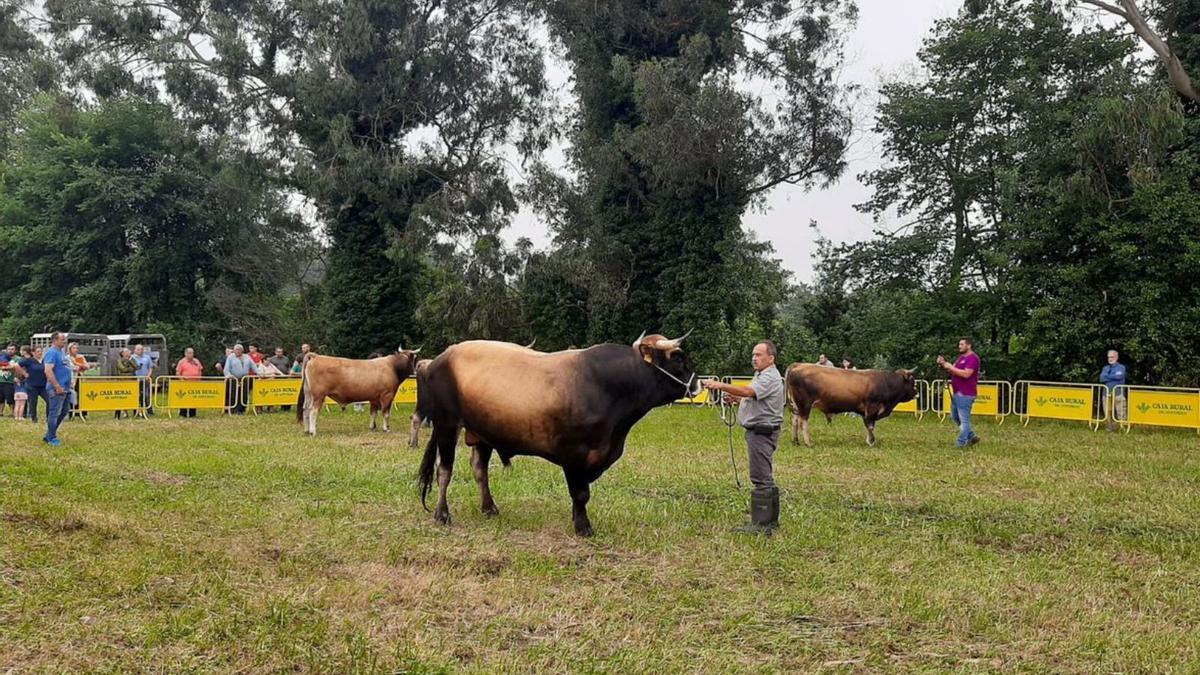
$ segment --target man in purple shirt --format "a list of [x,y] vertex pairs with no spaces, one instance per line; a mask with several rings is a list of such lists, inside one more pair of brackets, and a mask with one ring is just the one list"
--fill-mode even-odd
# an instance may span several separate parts
[[971,410],[977,396],[977,384],[979,379],[980,359],[973,349],[973,341],[968,338],[962,338],[957,345],[961,356],[952,364],[939,354],[936,362],[951,375],[952,398],[951,415],[952,421],[960,426],[960,433],[955,444],[960,448],[976,444],[981,440],[973,431],[971,424]]

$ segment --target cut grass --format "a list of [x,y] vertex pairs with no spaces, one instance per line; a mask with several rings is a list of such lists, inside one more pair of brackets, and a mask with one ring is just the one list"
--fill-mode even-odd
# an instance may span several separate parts
[[[881,422],[877,447],[868,449],[857,418],[814,425],[815,450],[783,445],[775,458],[783,497],[782,530],[767,540],[728,532],[745,518],[746,494],[734,489],[724,431],[711,410],[679,407],[655,411],[633,430],[625,456],[594,486],[590,512],[598,536],[584,541],[571,535],[569,499],[560,469],[540,460],[518,457],[511,471],[493,464],[492,485],[502,515],[485,519],[465,454],[461,453],[451,490],[452,528],[438,527],[420,507],[414,477],[420,454],[405,447],[405,433],[371,434],[364,414],[324,414],[317,439],[305,438],[289,416],[69,423],[57,450],[40,443],[41,429],[0,419],[0,671],[227,671],[413,672],[877,670],[1194,671],[1200,667],[1200,479],[1195,433],[1141,430],[1112,435],[1069,424],[978,424],[985,443],[966,451],[955,449],[951,424],[900,416]],[[745,481],[744,444],[737,438],[738,465]]]

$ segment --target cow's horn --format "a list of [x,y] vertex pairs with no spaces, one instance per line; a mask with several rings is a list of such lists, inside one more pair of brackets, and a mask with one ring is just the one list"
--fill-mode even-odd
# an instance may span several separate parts
[[418,354],[421,350],[421,348],[417,348],[417,349],[412,350],[412,354],[414,355]]
[[634,341],[632,346],[636,348],[636,346],[637,348],[647,333],[644,330],[641,335]]

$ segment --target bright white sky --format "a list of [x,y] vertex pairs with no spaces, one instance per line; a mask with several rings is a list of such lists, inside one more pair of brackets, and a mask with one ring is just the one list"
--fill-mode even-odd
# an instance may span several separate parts
[[[847,58],[842,80],[863,85],[862,97],[855,105],[856,129],[848,155],[848,168],[840,181],[826,190],[808,193],[797,187],[782,185],[770,194],[765,211],[748,213],[743,223],[761,239],[770,241],[785,267],[793,272],[795,281],[811,281],[815,234],[808,224],[816,220],[821,234],[835,241],[856,241],[868,238],[876,227],[870,216],[858,213],[853,206],[866,200],[871,192],[857,180],[857,175],[878,165],[877,152],[878,140],[870,131],[880,80],[915,67],[917,50],[937,19],[952,16],[962,5],[962,0],[858,0],[860,13],[858,23],[847,44]],[[540,248],[549,244],[547,229],[535,214],[526,209],[519,214],[505,235],[510,241],[527,236]],[[566,97],[569,93],[563,70],[551,68],[551,81]],[[553,150],[547,160],[561,166],[562,150]]]

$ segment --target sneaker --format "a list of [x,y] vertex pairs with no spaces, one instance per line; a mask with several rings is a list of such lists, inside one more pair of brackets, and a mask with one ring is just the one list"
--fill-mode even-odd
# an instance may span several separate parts
[[52,447],[57,447],[61,446],[61,442],[59,439],[55,438],[48,441],[46,442]]
[[976,436],[972,436],[969,440],[967,445],[972,446],[977,445],[981,441],[980,437]]

